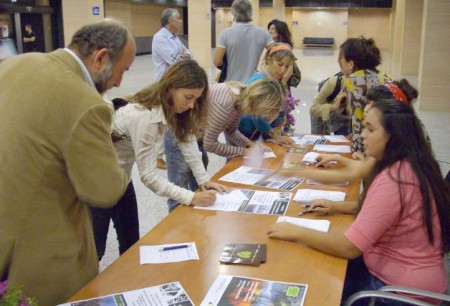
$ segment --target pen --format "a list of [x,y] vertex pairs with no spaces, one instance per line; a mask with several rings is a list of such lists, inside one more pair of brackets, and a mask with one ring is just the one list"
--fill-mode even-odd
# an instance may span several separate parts
[[164,247],[159,251],[165,251],[174,250],[187,248],[190,246],[186,245],[178,245],[174,246]]
[[302,212],[298,213],[299,216],[308,214],[316,212],[313,210],[309,210]]

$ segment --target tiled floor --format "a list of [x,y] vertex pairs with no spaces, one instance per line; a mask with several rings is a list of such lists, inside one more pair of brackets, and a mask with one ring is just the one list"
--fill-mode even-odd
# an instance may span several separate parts
[[[297,108],[295,115],[297,120],[296,133],[310,133],[310,127],[309,110],[314,96],[317,92],[317,84],[322,80],[339,71],[336,51],[320,49],[310,49],[302,50],[294,50],[302,73],[302,81],[298,88],[294,88],[292,92],[295,98],[300,98],[301,102]],[[450,143],[448,139],[450,132],[450,113],[422,111],[419,114],[431,138],[436,158],[440,161],[442,173],[447,173],[450,169]],[[167,209],[166,200],[156,195],[141,184],[137,170],[134,168],[133,175],[139,206],[140,232],[141,236],[145,235],[148,231],[167,215]],[[153,82],[153,66],[151,55],[143,55],[136,58],[129,72],[125,74],[120,88],[114,88],[108,92],[108,98],[114,98],[132,94]],[[106,253],[100,265],[102,270],[115,260],[118,256],[117,242],[114,229],[111,224]],[[224,158],[209,153],[210,161],[208,172],[212,175],[225,164]],[[390,63],[390,54],[384,54],[384,61],[380,68],[389,71]],[[412,84],[416,83],[417,78],[409,75],[408,79]],[[166,171],[159,170],[162,177],[167,177]],[[212,67],[210,76],[215,76],[215,69]]]

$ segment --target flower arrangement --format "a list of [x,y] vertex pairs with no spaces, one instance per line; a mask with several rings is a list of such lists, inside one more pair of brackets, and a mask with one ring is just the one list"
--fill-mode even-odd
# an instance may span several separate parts
[[14,286],[8,285],[7,280],[0,283],[0,306],[36,306],[38,305],[37,301],[33,298],[27,297],[23,294],[20,286]]
[[294,126],[295,126],[296,121],[294,116],[291,111],[295,110],[295,107],[300,103],[300,99],[296,99],[289,93],[286,97],[284,107],[283,107],[286,113],[286,120],[284,128],[284,135],[288,136],[292,134],[295,128]]

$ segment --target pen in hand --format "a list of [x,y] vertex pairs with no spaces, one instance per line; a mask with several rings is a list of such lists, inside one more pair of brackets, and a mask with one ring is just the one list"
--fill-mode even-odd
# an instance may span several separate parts
[[313,213],[316,211],[312,210],[308,210],[303,212],[298,213],[298,216],[306,215],[307,214]]
[[174,246],[164,247],[159,251],[167,251],[181,249],[187,248],[190,246],[186,245],[178,245]]

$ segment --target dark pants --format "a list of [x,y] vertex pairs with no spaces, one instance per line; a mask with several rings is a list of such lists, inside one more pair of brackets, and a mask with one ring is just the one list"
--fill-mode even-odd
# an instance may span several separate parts
[[[361,256],[352,260],[349,260],[344,283],[343,294],[341,302],[341,306],[351,295],[360,291],[369,290],[376,290],[386,285],[382,281],[369,272],[365,264],[362,256]],[[377,299],[375,306],[376,305],[399,306],[406,305],[400,302],[389,300],[383,300]],[[370,298],[364,298],[366,299],[361,299],[354,303],[353,306],[365,306],[369,305]]]
[[130,182],[123,196],[115,206],[106,209],[90,207],[92,219],[95,243],[99,261],[101,260],[105,252],[107,236],[108,234],[110,220],[112,220],[117,233],[117,237],[119,245],[119,253],[122,254],[136,242],[139,240],[139,225],[137,203],[135,192],[132,182]]

